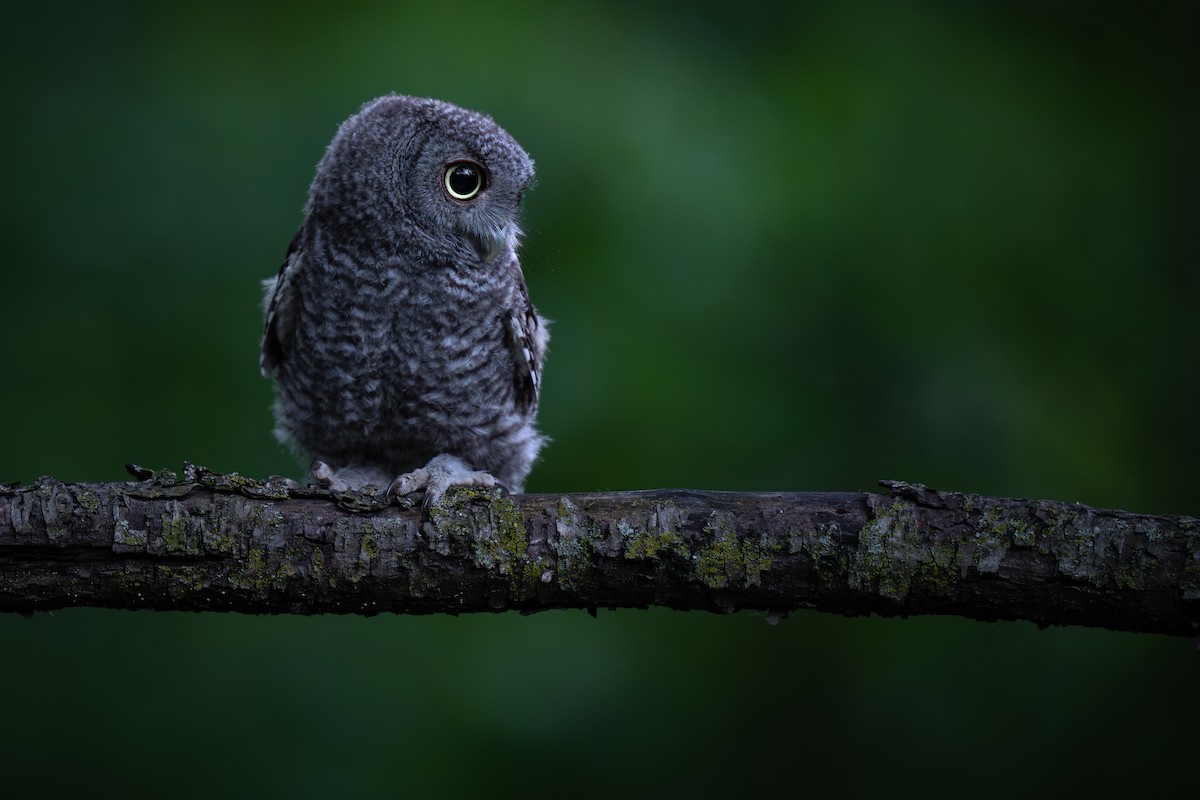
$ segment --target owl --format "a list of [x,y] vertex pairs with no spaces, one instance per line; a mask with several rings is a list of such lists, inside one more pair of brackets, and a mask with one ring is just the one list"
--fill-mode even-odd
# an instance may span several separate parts
[[518,493],[546,438],[535,427],[542,366],[548,342],[547,324],[533,308],[517,255],[521,199],[534,177],[533,161],[515,140],[488,117],[438,100],[391,95],[370,101],[340,126],[317,168],[300,225],[277,276],[264,282],[265,327],[261,343],[261,372],[275,381],[275,435],[313,463],[310,472],[319,484],[334,489],[355,489],[373,484],[397,496],[425,490],[425,503],[435,502],[451,485],[500,487]]

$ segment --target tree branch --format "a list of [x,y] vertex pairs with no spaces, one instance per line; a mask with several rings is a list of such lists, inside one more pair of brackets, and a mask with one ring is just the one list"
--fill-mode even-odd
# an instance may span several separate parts
[[1059,502],[987,498],[886,481],[884,493],[738,493],[677,490],[513,496],[459,490],[433,508],[385,503],[376,491],[337,494],[218,474],[188,465],[181,479],[166,470],[131,483],[64,484],[48,478],[27,487],[0,485],[0,611],[28,612],[74,606],[281,613],[415,613],[657,606],[725,612],[760,608],[772,619],[801,607],[852,615],[954,614],[977,619],[1013,619],[1194,636],[1200,616],[1200,519],[1135,514]]

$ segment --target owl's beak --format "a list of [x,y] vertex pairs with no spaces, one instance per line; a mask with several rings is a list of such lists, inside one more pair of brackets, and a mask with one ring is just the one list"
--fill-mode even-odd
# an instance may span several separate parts
[[521,232],[515,223],[511,222],[498,229],[490,229],[484,237],[484,242],[486,250],[486,262],[490,262],[507,248],[515,249]]

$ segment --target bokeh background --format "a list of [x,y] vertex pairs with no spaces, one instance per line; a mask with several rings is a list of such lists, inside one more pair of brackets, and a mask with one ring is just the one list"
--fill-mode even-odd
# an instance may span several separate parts
[[[886,477],[993,495],[1052,498],[1147,512],[1200,515],[1197,225],[1200,220],[1198,17],[1194,3],[944,2],[250,3],[63,2],[13,5],[4,12],[0,302],[0,480],[122,480],[124,461],[175,468],[184,460],[255,476],[302,470],[270,437],[270,386],[258,376],[259,280],[275,273],[296,224],[314,166],[339,123],[367,99],[391,91],[439,97],[493,114],[536,158],[540,183],[527,197],[524,265],[535,303],[554,323],[541,420],[553,441],[527,487],[542,492],[678,486],[746,490],[864,490]],[[0,621],[0,793],[176,797],[597,796],[634,794],[1013,794],[1193,788],[1200,663],[1189,641],[1082,629],[944,619],[879,620],[799,613],[772,628],[759,616],[637,611],[463,617],[270,618],[78,609]]]

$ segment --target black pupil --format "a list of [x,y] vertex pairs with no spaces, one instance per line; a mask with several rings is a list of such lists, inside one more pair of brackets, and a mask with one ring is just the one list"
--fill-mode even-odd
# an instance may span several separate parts
[[449,178],[449,186],[457,195],[468,195],[473,193],[480,187],[480,176],[476,169],[468,165],[459,165],[452,168]]

